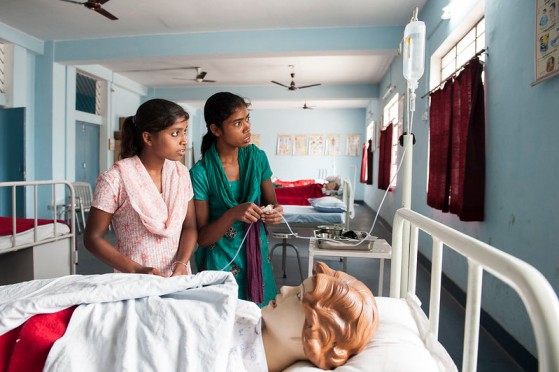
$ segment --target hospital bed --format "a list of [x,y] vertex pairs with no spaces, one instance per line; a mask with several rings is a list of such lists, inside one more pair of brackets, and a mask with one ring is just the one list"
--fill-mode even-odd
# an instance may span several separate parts
[[[464,344],[461,371],[472,372],[477,370],[482,281],[484,271],[491,274],[518,293],[528,313],[536,342],[539,371],[559,371],[559,300],[551,285],[539,271],[527,263],[502,251],[411,210],[402,208],[396,212],[393,223],[390,289],[390,297],[377,297],[380,317],[380,329],[365,350],[335,370],[339,372],[368,371],[458,371],[447,352],[438,340],[443,252],[448,249],[466,258],[468,263],[467,298],[464,323]],[[424,314],[416,293],[418,238],[420,232],[432,237],[432,267],[428,314]],[[285,370],[291,372],[320,371],[308,362],[299,362]],[[405,232],[410,231],[410,249],[404,249]]]
[[[231,370],[228,359],[231,350],[252,351],[237,343],[233,325],[218,324],[207,319],[237,319],[230,309],[236,309],[236,287],[229,285],[234,281],[229,273],[206,271],[196,275],[166,279],[147,275],[125,274],[110,274],[89,276],[72,276],[46,281],[34,281],[0,288],[0,344],[8,344],[4,338],[33,315],[39,313],[58,313],[66,309],[75,310],[65,334],[55,343],[47,358],[48,371],[60,366],[80,366],[80,370],[99,370],[115,363],[133,368],[141,365],[145,370],[189,370],[186,366],[197,361],[211,365],[195,365],[203,370]],[[380,320],[379,330],[363,351],[335,370],[339,372],[410,371],[455,371],[459,370],[438,340],[442,257],[445,248],[465,257],[469,265],[462,372],[477,371],[477,359],[482,276],[484,272],[490,273],[517,292],[528,312],[536,342],[539,371],[559,371],[559,301],[552,287],[539,271],[525,262],[484,243],[407,209],[399,209],[394,217],[393,230],[390,297],[377,297]],[[419,231],[432,237],[432,265],[429,313],[424,313],[416,296],[417,250]],[[213,328],[201,336],[202,347],[199,351],[185,354],[196,335],[194,330],[205,323]],[[300,361],[287,368],[287,372],[310,372],[319,370],[307,362]],[[410,231],[410,249],[403,249],[404,231]],[[52,296],[38,303],[29,294],[39,299],[50,290]],[[193,310],[196,303],[205,306],[203,312]],[[20,348],[21,358],[28,359],[30,354]],[[192,318],[201,314],[206,318]]]
[[[1,203],[4,216],[0,217],[0,284],[9,284],[29,280],[56,277],[75,273],[75,267],[77,260],[74,228],[75,224],[74,206],[63,202],[67,200],[74,200],[74,191],[72,185],[65,181],[46,180],[40,181],[0,182]],[[28,206],[29,216],[25,211],[25,199],[32,201],[32,207]],[[39,208],[39,204],[46,209],[42,214]],[[64,214],[67,220],[59,219]]]
[[301,224],[317,226],[318,225],[326,225],[339,224],[343,225],[346,230],[349,230],[350,221],[354,215],[354,194],[352,186],[349,180],[345,179],[342,182],[342,195],[339,197],[329,196],[325,196],[321,198],[315,198],[310,206],[294,205],[283,205],[284,211],[284,219],[289,225],[296,224]]

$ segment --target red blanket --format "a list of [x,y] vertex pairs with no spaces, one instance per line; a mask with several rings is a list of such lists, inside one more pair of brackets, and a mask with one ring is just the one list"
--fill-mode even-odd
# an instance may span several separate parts
[[317,182],[313,179],[303,179],[292,181],[284,181],[277,179],[273,182],[275,186],[280,187],[291,187],[308,185],[316,183]]
[[322,191],[323,184],[314,183],[313,184],[301,186],[287,187],[277,188],[275,189],[278,202],[278,204],[283,205],[311,205],[308,201],[309,198],[316,198],[325,196]]
[[[12,226],[12,217],[0,217],[0,236],[5,235],[12,235],[13,231]],[[18,233],[34,228],[34,219],[16,218],[16,233]],[[38,219],[38,226],[53,223],[53,220],[43,219]],[[63,221],[59,221],[57,222],[66,223]]]
[[50,314],[43,314],[33,316],[22,325],[0,336],[0,372],[9,372],[22,371],[31,372],[35,371],[39,372],[43,370],[44,365],[49,352],[54,342],[64,335],[72,314],[76,307],[73,307]]

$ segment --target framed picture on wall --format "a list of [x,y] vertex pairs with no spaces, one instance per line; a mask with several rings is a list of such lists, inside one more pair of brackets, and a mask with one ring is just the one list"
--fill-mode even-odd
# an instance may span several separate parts
[[331,156],[336,156],[340,154],[340,135],[338,134],[328,134],[324,137],[326,137],[325,146],[326,144],[325,152],[326,150],[326,155]]
[[257,146],[258,147],[260,147],[260,134],[255,134],[251,133],[251,144],[253,144]]
[[558,11],[559,0],[536,0],[536,8],[535,13],[536,17],[535,24],[535,80],[532,84],[532,86],[550,77],[559,75],[559,9]]
[[360,135],[358,134],[351,134],[347,136],[346,151],[346,156],[359,156],[360,154]]
[[308,153],[308,136],[306,135],[296,135],[294,136],[293,145],[293,155],[307,155]]
[[310,135],[309,136],[309,150],[308,154],[311,155],[324,155],[325,150],[324,135],[318,134],[312,134]]
[[284,156],[288,155],[292,155],[292,136],[290,135],[278,135],[277,138],[277,155]]

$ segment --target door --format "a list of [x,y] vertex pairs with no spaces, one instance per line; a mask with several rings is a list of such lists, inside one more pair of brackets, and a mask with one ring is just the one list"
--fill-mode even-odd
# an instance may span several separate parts
[[76,121],[76,152],[75,173],[76,181],[82,181],[90,183],[93,191],[95,189],[96,181],[99,174],[99,148],[100,144],[99,140],[100,132],[100,128],[98,125],[87,123],[88,122]]
[[[21,181],[25,180],[24,132],[25,108],[0,108],[0,182],[4,182]],[[0,215],[5,216],[12,216],[11,203],[12,199],[11,192],[11,188],[2,187],[0,190]],[[16,196],[17,216],[23,217],[25,209],[24,194],[24,188],[18,186]]]

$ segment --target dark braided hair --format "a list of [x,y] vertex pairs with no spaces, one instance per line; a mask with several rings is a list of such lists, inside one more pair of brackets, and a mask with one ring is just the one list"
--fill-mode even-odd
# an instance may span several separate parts
[[120,159],[124,159],[136,155],[140,155],[144,144],[142,137],[142,132],[156,133],[167,128],[176,122],[177,119],[182,118],[189,119],[189,114],[179,105],[173,102],[163,99],[152,99],[140,105],[134,116],[127,117],[123,123]]

